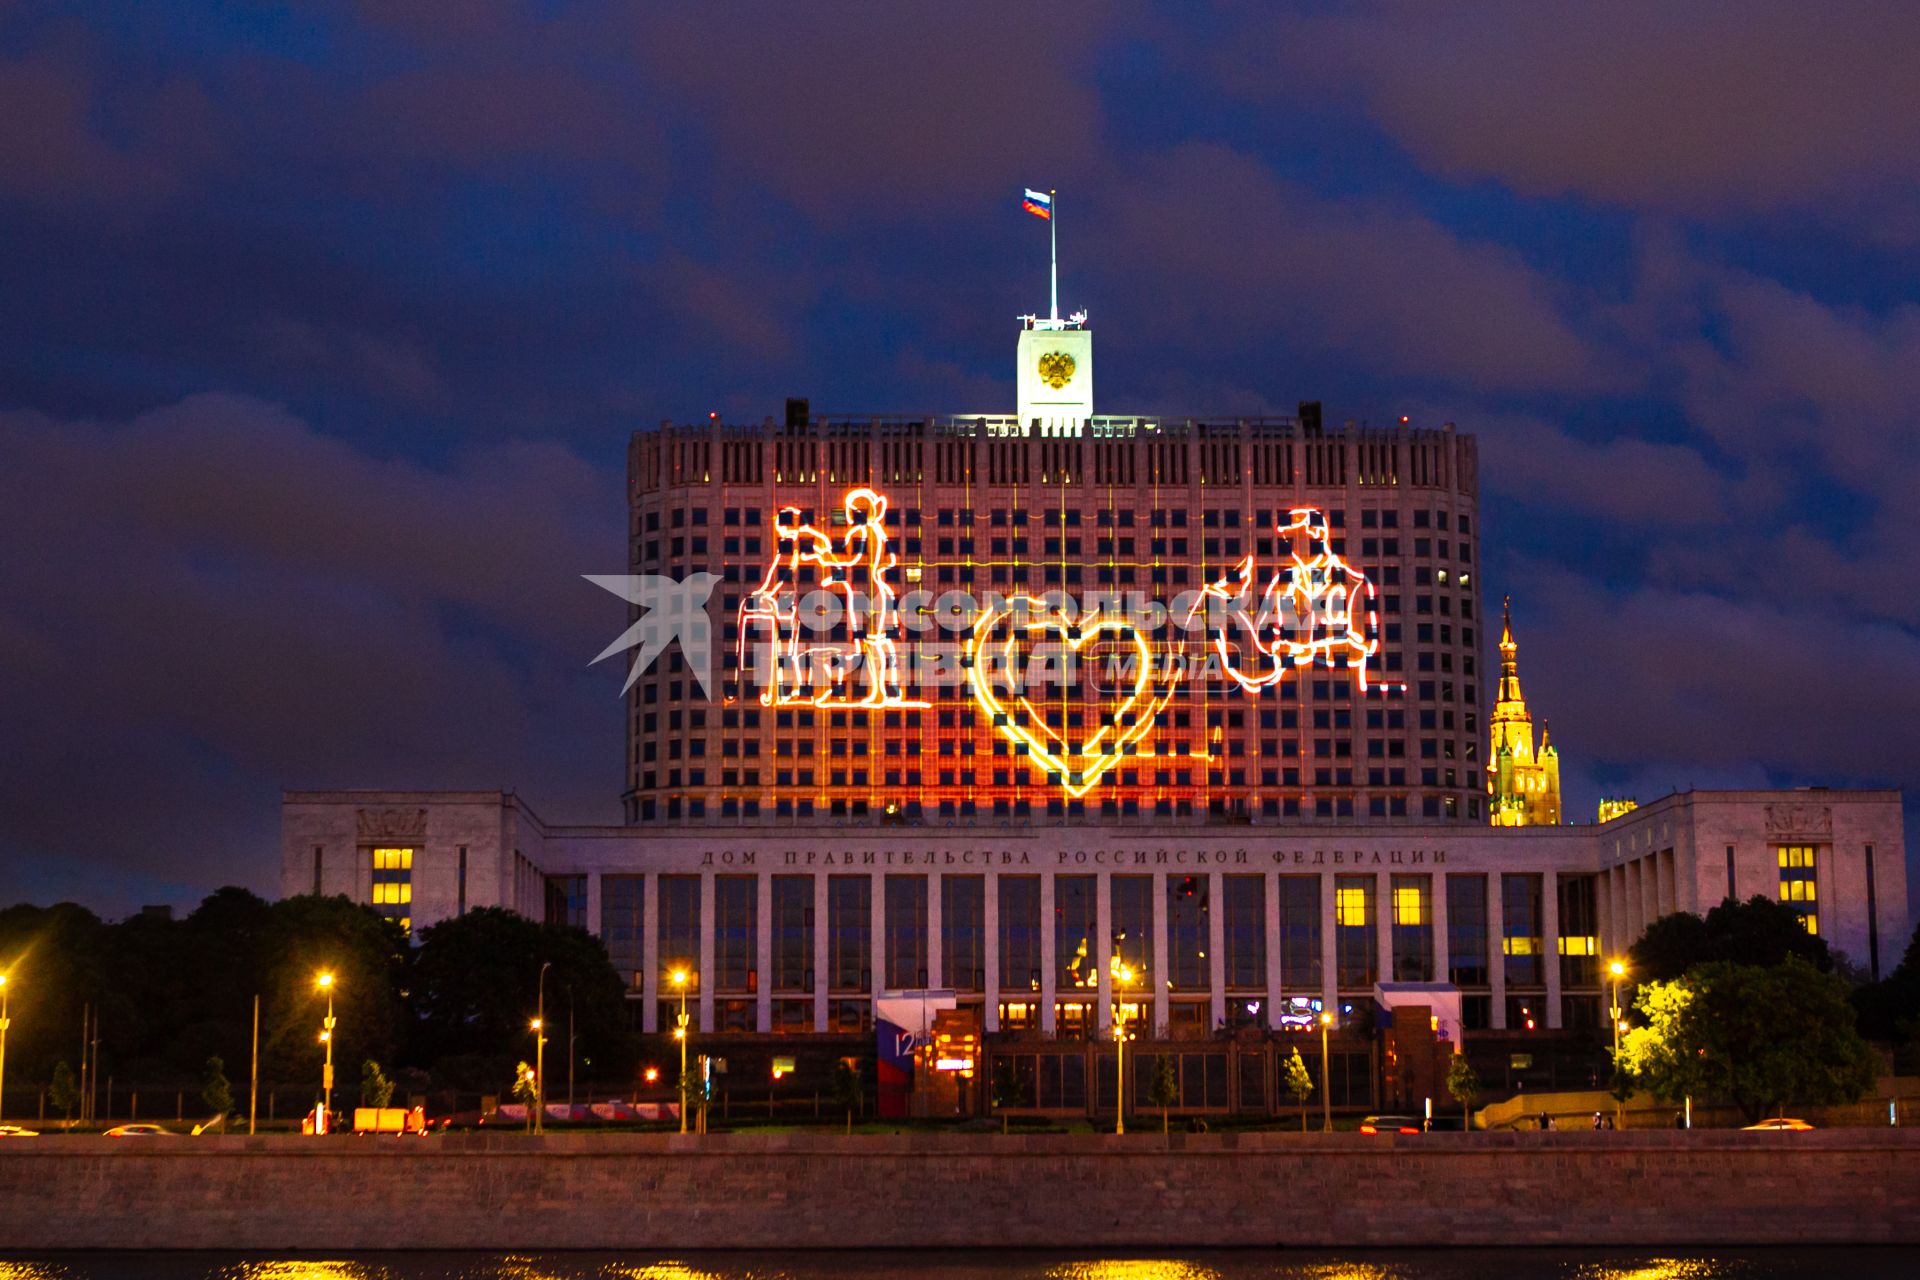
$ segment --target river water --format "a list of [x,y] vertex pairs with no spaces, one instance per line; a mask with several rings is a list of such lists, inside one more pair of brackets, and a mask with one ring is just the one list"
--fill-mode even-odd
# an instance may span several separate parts
[[1835,1276],[1856,1280],[1903,1280],[1920,1275],[1920,1248],[1795,1248],[1637,1251],[1582,1249],[1311,1251],[1175,1251],[1162,1255],[943,1250],[921,1252],[621,1254],[611,1253],[508,1254],[423,1252],[329,1256],[263,1253],[73,1253],[25,1256],[0,1254],[0,1280],[839,1280],[1144,1280],[1533,1280],[1759,1280]]

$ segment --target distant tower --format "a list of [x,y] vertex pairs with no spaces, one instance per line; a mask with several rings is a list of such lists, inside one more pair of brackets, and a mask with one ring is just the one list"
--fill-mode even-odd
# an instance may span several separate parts
[[1550,741],[1550,731],[1544,725],[1536,755],[1530,718],[1517,673],[1517,645],[1511,633],[1510,600],[1503,602],[1503,629],[1500,641],[1501,673],[1496,704],[1490,718],[1491,737],[1487,778],[1490,823],[1497,826],[1558,825],[1561,820],[1559,758]]
[[1025,316],[1018,344],[1017,367],[1018,415],[1023,428],[1038,428],[1039,435],[1082,436],[1088,419],[1093,416],[1093,380],[1092,335],[1084,311],[1064,320]]

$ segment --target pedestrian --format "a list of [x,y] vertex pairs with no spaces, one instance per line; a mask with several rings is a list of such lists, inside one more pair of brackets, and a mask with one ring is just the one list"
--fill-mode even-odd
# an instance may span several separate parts
[[1538,1118],[1538,1126],[1541,1131],[1550,1131],[1553,1127],[1552,1119],[1549,1114],[1543,1111]]
[[1601,1112],[1597,1110],[1593,1113],[1592,1128],[1597,1131],[1603,1129],[1603,1117]]

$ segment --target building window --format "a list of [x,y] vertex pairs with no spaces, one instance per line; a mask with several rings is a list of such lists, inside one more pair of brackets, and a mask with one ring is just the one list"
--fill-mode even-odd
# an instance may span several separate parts
[[986,954],[984,904],[984,880],[978,876],[948,875],[942,880],[942,913],[943,977],[947,986],[957,991],[980,992],[985,986],[984,962]]
[[613,967],[630,993],[640,991],[644,985],[643,934],[645,879],[643,875],[611,875],[602,877],[602,903],[601,936]]
[[[1224,958],[1226,986],[1230,990],[1265,990],[1267,960],[1266,953],[1264,876],[1234,875],[1223,877],[1224,937]],[[1244,1001],[1235,1006],[1244,1010]]]
[[751,993],[757,991],[758,879],[752,876],[717,876],[714,881],[715,905],[714,937],[715,989],[723,993]]
[[926,988],[928,980],[927,907],[927,878],[923,875],[888,875],[885,880],[885,939],[887,987],[897,990]]
[[1558,879],[1558,945],[1563,989],[1596,988],[1600,981],[1600,950],[1597,925],[1597,894],[1595,878],[1591,876],[1562,874]]
[[322,896],[323,890],[324,846],[315,846],[313,850],[312,866],[313,870],[313,879],[312,892],[314,896]]
[[1151,876],[1119,875],[1111,877],[1109,884],[1113,954],[1134,973],[1132,991],[1148,998],[1152,990],[1152,932],[1153,884]]
[[1277,879],[1278,905],[1280,919],[1281,977],[1284,990],[1319,992],[1322,986],[1322,929],[1319,876],[1281,876]]
[[829,989],[833,991],[866,993],[872,990],[872,946],[871,877],[863,876],[829,876],[829,919],[828,923]]
[[545,923],[585,929],[587,921],[587,877],[582,875],[546,876],[545,885]]
[[1541,959],[1542,911],[1542,877],[1538,874],[1503,874],[1502,879],[1503,916],[1502,944],[1507,987],[1539,987],[1544,981]]
[[1818,935],[1818,924],[1815,847],[1809,845],[1785,845],[1777,847],[1780,901],[1798,910],[1808,933]]
[[1093,944],[1096,926],[1096,876],[1062,875],[1054,878],[1056,985],[1059,990],[1098,988],[1097,954]]
[[467,886],[469,855],[469,847],[463,845],[458,847],[457,872],[457,916],[465,916],[467,909]]
[[1375,927],[1375,878],[1371,876],[1337,876],[1335,882],[1335,909],[1337,981],[1341,989],[1373,986],[1377,979],[1377,951]]
[[1041,984],[1040,882],[1037,876],[1002,876],[998,881],[999,921],[1000,987],[1003,992],[1039,991]]
[[[659,918],[656,933],[655,963],[659,996],[659,1027],[673,1028],[679,1010],[681,992],[692,998],[698,994],[703,977],[699,970],[701,939],[701,881],[698,875],[662,875],[657,880]],[[698,1004],[690,999],[687,1006],[691,1025],[699,1030]],[[688,974],[684,987],[673,986],[670,975],[677,971]]]
[[386,847],[372,849],[372,905],[381,916],[397,922],[404,933],[411,934],[412,868],[415,849]]
[[1433,937],[1431,913],[1431,875],[1395,875],[1391,880],[1393,977],[1397,982],[1430,982],[1433,976]]
[[1446,878],[1449,967],[1448,981],[1459,987],[1487,987],[1491,981],[1488,959],[1489,928],[1486,875],[1450,874]]
[[[815,928],[814,877],[807,875],[774,876],[772,887],[773,971],[774,991],[810,992],[815,984],[813,971]],[[807,1028],[811,1028],[812,1018],[810,1006],[804,1020]]]
[[1207,949],[1209,944],[1210,878],[1207,874],[1167,876],[1168,937],[1170,952],[1169,989],[1179,991],[1210,991],[1211,971]]

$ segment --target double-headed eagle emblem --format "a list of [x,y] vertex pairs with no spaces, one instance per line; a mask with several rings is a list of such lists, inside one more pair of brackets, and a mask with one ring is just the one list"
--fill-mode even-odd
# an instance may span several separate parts
[[1064,352],[1049,352],[1040,357],[1037,370],[1041,381],[1055,391],[1062,389],[1072,378],[1076,370],[1076,363],[1072,356]]

